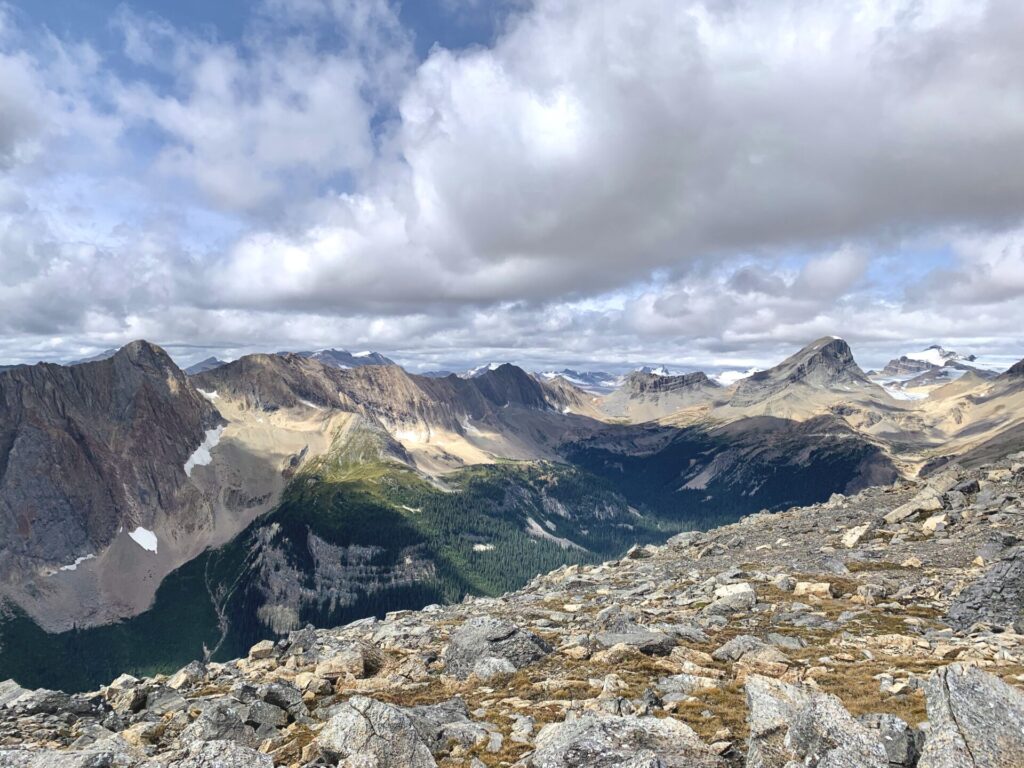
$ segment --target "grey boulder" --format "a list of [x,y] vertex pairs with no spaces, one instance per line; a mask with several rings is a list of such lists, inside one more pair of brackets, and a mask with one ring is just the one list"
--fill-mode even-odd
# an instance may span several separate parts
[[697,735],[689,726],[670,718],[585,715],[578,718],[544,726],[538,734],[534,753],[525,760],[527,768],[724,768],[725,764]]
[[336,708],[330,719],[317,736],[317,744],[324,755],[346,768],[388,768],[400,766],[404,768],[436,768],[436,763],[429,748],[420,735],[412,719],[399,708],[362,696],[354,696],[347,702]]
[[[460,679],[465,679],[477,671],[492,675],[500,671],[517,670],[542,658],[550,653],[552,649],[546,642],[532,633],[521,629],[510,622],[485,616],[471,618],[454,632],[444,653],[445,668],[448,673]],[[504,660],[507,664],[480,661],[489,659]]]
[[750,732],[746,768],[787,768],[792,765],[816,765],[831,768],[886,768],[890,762],[878,731],[870,729],[852,717],[835,696],[792,685],[758,675],[752,675],[747,679],[746,688]]
[[930,728],[917,768],[1018,768],[1024,765],[1024,694],[996,677],[972,666],[955,664],[935,671],[925,683],[925,697]]

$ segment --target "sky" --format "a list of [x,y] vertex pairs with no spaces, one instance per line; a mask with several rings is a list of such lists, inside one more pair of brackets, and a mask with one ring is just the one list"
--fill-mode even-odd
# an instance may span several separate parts
[[865,368],[934,343],[1008,364],[1024,356],[1024,6],[1015,0],[271,0],[207,2],[0,0],[0,363],[74,359],[142,337],[166,347],[183,365],[211,355],[232,358],[248,352],[329,347],[380,350],[414,370],[453,369],[504,359],[532,368],[618,369],[648,363],[687,369],[767,365],[824,334],[844,337]]

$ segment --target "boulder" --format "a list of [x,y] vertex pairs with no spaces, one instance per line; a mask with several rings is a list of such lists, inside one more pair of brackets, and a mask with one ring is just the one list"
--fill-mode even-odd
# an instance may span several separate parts
[[218,701],[205,708],[198,717],[182,731],[180,739],[183,744],[190,745],[212,741],[231,741],[249,747],[255,747],[257,743],[255,731],[244,723],[239,710],[245,706],[240,703],[235,705],[227,701]]
[[726,642],[712,653],[711,659],[722,662],[730,661],[734,662],[739,660],[745,654],[754,650],[766,647],[767,643],[751,635],[739,635]]
[[915,518],[921,514],[940,511],[943,507],[940,493],[936,489],[926,488],[910,501],[892,510],[884,516],[885,523],[894,524]]
[[846,549],[851,549],[857,546],[865,537],[871,529],[871,523],[866,523],[861,525],[851,528],[844,533],[841,539],[842,544]]
[[196,661],[192,661],[169,678],[167,682],[167,687],[176,690],[192,687],[204,680],[206,676],[206,667],[200,662]]
[[890,714],[866,714],[856,719],[870,729],[877,732],[886,751],[890,768],[912,768],[917,765],[919,755],[918,744],[918,737],[921,731],[916,731],[900,718]]
[[484,725],[471,721],[466,705],[461,698],[456,697],[447,701],[429,705],[422,705],[402,709],[412,722],[419,736],[435,755],[439,756],[450,750],[454,743],[468,749],[489,739],[491,732]]
[[708,613],[714,615],[750,611],[756,604],[756,592],[750,583],[742,582],[742,583],[722,585],[716,588],[714,594],[716,599],[704,609]]
[[751,675],[745,680],[750,732],[746,766],[750,768],[787,768],[792,765],[818,765],[833,768],[885,768],[890,762],[878,731],[870,729],[852,717],[836,696],[757,675]]
[[0,708],[4,707],[11,702],[17,699],[24,694],[29,692],[20,686],[14,681],[10,679],[0,682]]
[[249,653],[249,658],[253,660],[260,660],[269,658],[274,655],[276,647],[274,642],[270,640],[263,640],[251,647]]
[[119,737],[115,736],[100,741],[81,750],[63,751],[49,749],[35,750],[11,749],[0,749],[0,768],[164,768],[160,763],[145,762],[145,756],[132,748]]
[[794,597],[815,597],[821,599],[828,599],[836,596],[838,591],[830,582],[798,582],[795,586],[794,593]]
[[994,563],[982,577],[970,585],[957,596],[950,608],[948,616],[951,625],[962,631],[966,631],[978,621],[1005,627],[1012,626],[1024,632],[1024,547],[1017,546],[1005,553],[1001,559]]
[[544,640],[529,632],[519,628],[510,622],[485,616],[470,619],[452,633],[449,643],[444,652],[445,669],[450,674],[460,679],[466,679],[474,671],[481,659],[502,659],[508,662],[515,671],[551,653],[551,648]]
[[578,718],[545,725],[536,738],[534,753],[525,760],[525,765],[530,768],[636,768],[651,766],[662,768],[724,768],[725,762],[706,745],[689,726],[671,718],[602,716],[589,714]]
[[315,674],[319,677],[331,680],[335,680],[341,677],[350,676],[359,679],[371,677],[377,673],[383,665],[383,657],[378,649],[369,643],[355,643],[322,660],[316,667]]
[[430,749],[418,732],[412,719],[399,708],[362,696],[355,696],[335,709],[330,719],[317,736],[316,742],[321,752],[340,766],[355,768],[436,768],[436,763]]
[[935,671],[927,680],[924,687],[929,724],[929,730],[917,768],[1018,768],[1024,765],[1024,693],[974,666],[954,664]]
[[604,648],[610,648],[617,645],[622,644],[635,648],[645,655],[663,656],[668,655],[677,644],[675,640],[667,635],[660,632],[642,631],[624,633],[608,632],[599,633],[596,637],[597,643]]

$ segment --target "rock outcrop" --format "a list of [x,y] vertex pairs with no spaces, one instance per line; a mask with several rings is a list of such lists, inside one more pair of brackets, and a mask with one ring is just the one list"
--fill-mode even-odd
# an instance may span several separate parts
[[[44,364],[16,367],[0,373],[0,592],[28,611],[45,626],[64,628],[88,622],[95,607],[69,575],[88,561],[101,556],[116,538],[141,528],[150,533],[163,520],[173,520],[172,527],[183,532],[201,527],[211,516],[211,504],[189,480],[187,464],[196,451],[224,421],[214,406],[193,388],[186,377],[161,348],[142,341],[129,344],[108,358],[71,366]],[[139,539],[152,549],[149,539]]]
[[246,658],[224,663],[191,663],[171,676],[121,677],[98,691],[72,695],[0,682],[0,766],[113,766],[117,768],[293,767],[536,768],[1009,768],[1024,765],[1024,637],[997,599],[987,614],[980,607],[1007,580],[1007,600],[1013,600],[1019,538],[1024,537],[1024,468],[1019,455],[975,471],[951,467],[925,480],[907,481],[776,514],[758,514],[719,529],[675,535],[664,547],[634,547],[622,559],[595,566],[564,566],[501,598],[467,598],[462,604],[396,612],[333,629],[306,628],[255,646]]

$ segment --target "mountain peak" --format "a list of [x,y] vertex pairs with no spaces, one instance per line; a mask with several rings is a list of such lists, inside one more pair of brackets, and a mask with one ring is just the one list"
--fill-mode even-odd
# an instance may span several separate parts
[[738,405],[752,405],[773,396],[794,385],[800,385],[826,390],[844,390],[872,384],[857,364],[847,342],[839,337],[827,336],[814,341],[773,368],[758,372],[740,381],[732,402]]
[[112,360],[116,364],[122,361],[127,361],[134,365],[146,368],[152,368],[162,370],[169,368],[177,368],[170,356],[160,347],[145,340],[135,340],[123,346],[107,359]]
[[1003,375],[1009,378],[1024,378],[1024,359],[1023,359],[1010,367]]

